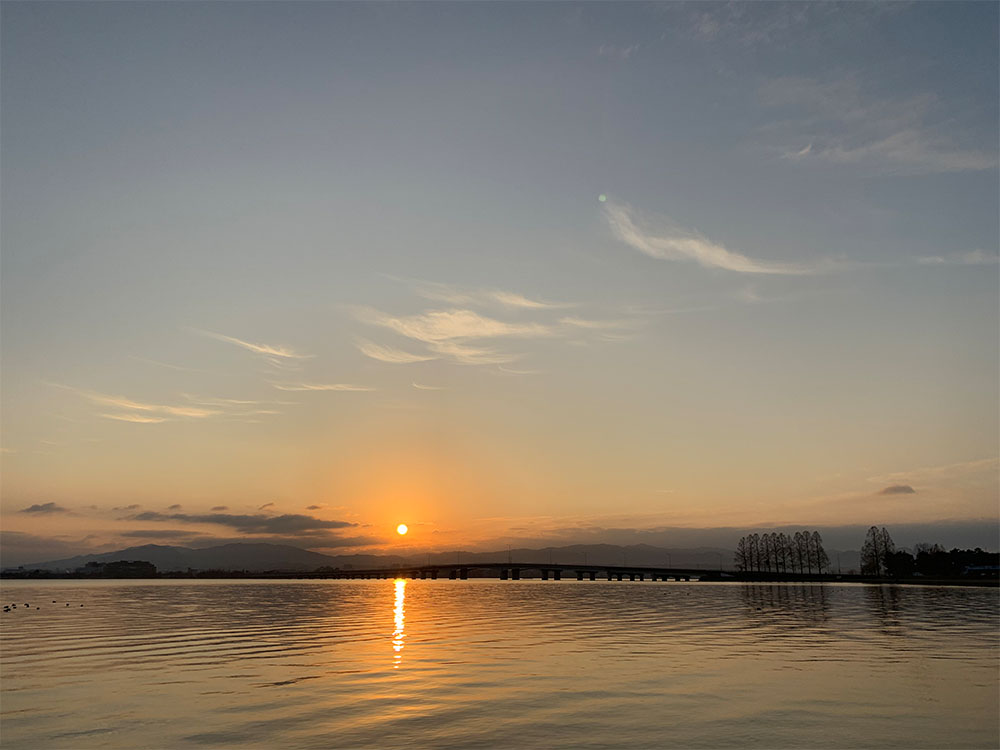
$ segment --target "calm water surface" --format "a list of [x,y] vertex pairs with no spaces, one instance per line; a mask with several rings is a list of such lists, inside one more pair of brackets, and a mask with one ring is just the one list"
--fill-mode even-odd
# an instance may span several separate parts
[[445,581],[298,581],[4,582],[2,600],[20,607],[2,615],[0,737],[3,748],[356,747],[663,747],[994,748],[998,746],[998,591],[970,588],[664,583]]

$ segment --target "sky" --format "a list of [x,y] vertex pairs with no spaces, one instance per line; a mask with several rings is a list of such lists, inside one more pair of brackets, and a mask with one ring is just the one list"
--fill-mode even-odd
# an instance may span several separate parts
[[713,4],[567,3],[2,3],[0,342],[2,349],[2,513],[5,559],[43,559],[147,543],[196,545],[243,540],[286,542],[328,553],[500,547],[530,540],[629,540],[672,528],[947,524],[995,529],[998,514],[1000,284],[998,210],[998,6],[994,3]]

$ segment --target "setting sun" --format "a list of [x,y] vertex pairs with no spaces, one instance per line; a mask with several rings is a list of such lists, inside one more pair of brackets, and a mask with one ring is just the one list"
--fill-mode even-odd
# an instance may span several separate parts
[[396,529],[396,530],[399,535],[404,535],[408,532],[408,528],[406,524],[399,524]]

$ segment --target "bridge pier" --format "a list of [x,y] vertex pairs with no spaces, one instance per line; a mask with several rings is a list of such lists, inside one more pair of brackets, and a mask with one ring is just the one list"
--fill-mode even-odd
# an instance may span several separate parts
[[548,580],[549,578],[549,573],[548,569],[542,569],[541,572],[541,579],[544,580]]
[[457,572],[454,568],[449,571],[449,579],[454,581],[457,577]]
[[427,575],[426,571],[422,570],[420,572],[420,579],[422,580],[426,580],[426,575]]
[[500,568],[500,580],[507,580],[508,578],[508,569],[504,568]]
[[595,581],[596,579],[596,575],[597,575],[596,571],[590,571],[589,574],[589,580],[591,581]]
[[629,576],[629,580],[634,582],[636,579],[636,574],[634,573],[630,573]]
[[433,580],[437,580],[438,576],[438,570],[434,568],[431,572],[431,579]]
[[578,571],[580,570],[576,571],[576,577],[578,581],[582,581],[584,576],[584,571]]
[[516,568],[512,568],[514,569],[511,569],[511,579],[514,580],[520,580],[520,569]]
[[558,581],[561,580],[561,570],[557,569],[552,572],[554,573],[553,574],[554,580]]
[[463,580],[467,580],[468,578],[468,568],[461,568],[460,571],[460,579]]

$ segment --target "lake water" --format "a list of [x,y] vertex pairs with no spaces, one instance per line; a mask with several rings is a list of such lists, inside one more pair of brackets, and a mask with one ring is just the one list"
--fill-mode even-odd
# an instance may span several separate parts
[[67,581],[3,583],[2,599],[19,607],[2,615],[0,737],[3,748],[135,748],[232,747],[292,748],[387,747],[522,748],[676,747],[995,748],[1000,744],[998,697],[998,592],[994,589],[906,586],[500,581]]

